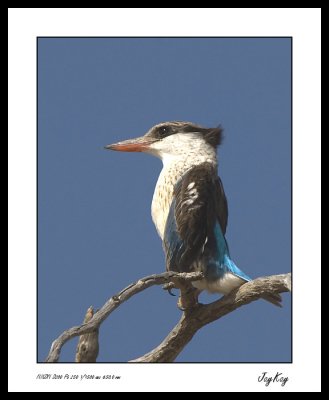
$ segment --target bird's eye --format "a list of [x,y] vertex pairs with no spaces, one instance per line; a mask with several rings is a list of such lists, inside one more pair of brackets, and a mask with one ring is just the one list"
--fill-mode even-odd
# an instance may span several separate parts
[[160,126],[160,132],[161,136],[165,137],[166,136],[170,133],[170,127],[166,126],[162,126],[161,128]]

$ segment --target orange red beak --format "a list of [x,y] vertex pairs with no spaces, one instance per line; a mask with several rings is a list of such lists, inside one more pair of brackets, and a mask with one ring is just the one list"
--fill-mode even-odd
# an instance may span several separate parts
[[105,149],[108,149],[116,151],[131,152],[141,152],[146,151],[149,147],[155,140],[152,138],[148,138],[144,136],[142,137],[137,138],[133,139],[130,139],[113,144],[112,144],[105,146]]

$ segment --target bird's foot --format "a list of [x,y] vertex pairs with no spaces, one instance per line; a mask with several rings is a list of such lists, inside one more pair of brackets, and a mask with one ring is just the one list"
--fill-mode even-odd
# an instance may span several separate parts
[[192,286],[189,290],[182,292],[181,290],[181,295],[180,295],[177,303],[177,307],[181,310],[183,311],[187,311],[187,310],[195,307],[199,304],[198,299],[198,297],[201,292],[201,291],[193,287]]
[[172,289],[176,288],[173,282],[168,282],[170,283],[167,283],[162,286],[163,290],[167,290],[170,295],[172,296],[176,296],[173,292],[172,294]]

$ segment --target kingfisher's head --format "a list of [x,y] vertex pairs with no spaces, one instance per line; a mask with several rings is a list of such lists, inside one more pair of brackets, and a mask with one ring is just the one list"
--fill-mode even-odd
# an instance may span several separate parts
[[213,150],[215,153],[217,146],[222,142],[222,131],[221,127],[211,128],[207,128],[188,122],[174,121],[172,122],[166,122],[158,124],[151,128],[144,136],[119,142],[114,144],[108,145],[104,148],[118,151],[133,152],[143,152],[152,154],[162,159],[168,156],[178,156],[201,152],[205,149]]

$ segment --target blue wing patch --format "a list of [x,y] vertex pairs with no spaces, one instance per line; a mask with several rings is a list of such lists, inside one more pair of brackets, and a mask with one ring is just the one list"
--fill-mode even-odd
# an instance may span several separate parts
[[[204,266],[204,270],[206,279],[213,280],[220,278],[226,273],[230,272],[246,281],[250,281],[252,279],[238,268],[232,260],[231,260],[226,240],[221,230],[219,223],[217,222],[214,227],[216,242],[216,248],[209,252],[210,257],[202,257],[200,260]],[[164,236],[164,248],[166,256],[166,262],[167,270],[176,271],[181,271],[179,263],[182,256],[185,250],[185,244],[178,234],[175,216],[175,199],[171,205],[166,224]]]

